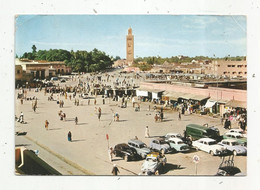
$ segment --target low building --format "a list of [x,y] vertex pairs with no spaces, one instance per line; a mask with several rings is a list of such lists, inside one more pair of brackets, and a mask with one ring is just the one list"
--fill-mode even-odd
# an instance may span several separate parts
[[208,74],[222,76],[233,77],[231,78],[238,77],[247,78],[247,62],[245,61],[241,61],[217,60],[218,61],[213,61],[213,62],[203,66],[205,69],[205,74]]
[[116,61],[115,60],[112,67],[114,68],[121,67],[121,68],[127,66],[128,66],[128,64],[126,60],[127,59],[120,59]]
[[22,69],[25,73],[26,74],[30,74],[34,77],[32,78],[41,79],[50,78],[57,75],[62,74],[70,74],[72,70],[71,67],[67,67],[65,63],[60,61],[51,62],[45,61],[39,61],[24,59],[16,59],[15,65],[18,66],[15,68],[19,69],[17,71],[22,67]]

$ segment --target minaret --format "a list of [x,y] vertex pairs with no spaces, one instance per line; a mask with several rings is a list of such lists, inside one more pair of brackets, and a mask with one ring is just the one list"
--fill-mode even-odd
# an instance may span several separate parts
[[132,30],[130,27],[128,30],[128,35],[126,37],[126,60],[129,66],[131,66],[133,64],[134,60],[134,36],[132,34]]

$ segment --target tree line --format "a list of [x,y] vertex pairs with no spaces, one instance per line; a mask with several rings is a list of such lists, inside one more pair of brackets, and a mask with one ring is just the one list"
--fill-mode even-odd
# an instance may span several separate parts
[[245,56],[241,56],[231,57],[229,54],[228,56],[221,58],[212,57],[204,56],[197,56],[193,57],[183,56],[175,56],[163,58],[159,56],[155,57],[157,56],[143,57],[139,57],[135,59],[135,63],[141,62],[145,62],[150,65],[157,64],[162,64],[166,61],[170,63],[180,63],[191,62],[194,60],[198,61],[199,60],[222,60],[239,61],[246,60],[246,58]]
[[25,58],[31,60],[36,60],[57,61],[63,61],[67,64],[66,65],[71,67],[73,72],[91,72],[100,71],[111,67],[113,63],[113,57],[111,57],[105,54],[105,52],[100,51],[96,48],[89,52],[84,50],[80,51],[81,50],[73,51],[74,50],[69,51],[61,49],[39,50],[39,52],[34,44],[32,47],[32,52],[26,52],[19,58]]

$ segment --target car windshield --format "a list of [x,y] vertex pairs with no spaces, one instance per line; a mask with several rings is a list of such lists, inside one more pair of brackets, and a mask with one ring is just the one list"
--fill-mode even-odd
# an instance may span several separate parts
[[184,142],[180,141],[178,142],[176,143],[178,144],[184,144]]
[[151,162],[156,162],[156,159],[152,158],[147,158],[146,161]]
[[160,140],[160,144],[166,144],[166,142],[164,140]]
[[212,141],[207,143],[210,145],[214,145],[218,143],[216,141]]
[[140,144],[140,148],[146,148],[148,146],[145,144]]
[[244,138],[241,136],[236,136],[237,140],[238,139]]
[[240,144],[237,142],[232,142],[232,144],[231,142],[232,146],[235,146]]

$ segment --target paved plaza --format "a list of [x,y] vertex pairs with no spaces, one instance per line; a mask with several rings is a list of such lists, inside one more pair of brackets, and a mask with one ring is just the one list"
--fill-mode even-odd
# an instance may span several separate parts
[[[114,101],[110,98],[105,98],[105,104],[103,104],[101,95],[97,95],[97,104],[94,106],[94,99],[90,99],[90,105],[88,105],[88,99],[77,98],[80,102],[79,106],[74,105],[74,100],[60,96],[59,99],[64,101],[64,107],[60,108],[56,101],[48,101],[49,94],[44,95],[44,90],[37,92],[33,89],[27,92],[27,97],[37,97],[38,101],[36,112],[32,110],[32,101],[24,101],[22,105],[19,99],[16,99],[16,107],[15,114],[19,117],[21,110],[24,114],[24,120],[27,124],[16,123],[15,132],[27,132],[26,136],[15,136],[15,145],[23,145],[32,150],[39,149],[39,157],[45,161],[57,170],[64,175],[111,175],[113,164],[117,164],[120,172],[119,175],[138,175],[141,171],[141,166],[144,160],[134,161],[127,162],[120,158],[114,157],[113,163],[109,161],[108,147],[121,143],[125,143],[136,136],[149,146],[150,142],[153,137],[162,136],[170,132],[177,132],[183,134],[186,125],[191,123],[204,125],[203,124],[207,123],[211,126],[215,126],[219,128],[221,136],[225,131],[221,125],[220,118],[214,118],[207,116],[202,116],[194,114],[182,116],[180,122],[178,119],[178,112],[170,110],[164,112],[165,121],[155,123],[154,118],[155,113],[152,103],[144,102],[140,103],[141,112],[135,112],[131,102],[129,100],[127,108],[119,108],[120,102]],[[180,153],[166,154],[167,164],[162,175],[195,175],[195,165],[192,159],[194,155],[200,156],[200,161],[197,166],[197,175],[215,175],[221,160],[219,156],[213,156],[201,151],[193,150],[187,153]],[[234,163],[242,172],[246,174],[247,170],[246,166],[247,156],[236,156]],[[61,109],[66,115],[66,121],[61,121],[58,114]],[[120,119],[118,122],[113,120],[113,113],[118,112]],[[145,127],[149,126],[150,138],[145,138]],[[68,81],[65,83],[60,83],[60,85],[75,85],[77,81]],[[70,130],[72,134],[72,142],[67,141],[67,135]],[[98,111],[99,106],[102,110],[101,119],[98,120]],[[45,130],[45,120],[49,120],[49,130]],[[78,116],[78,125],[75,125],[74,118]],[[110,136],[107,142],[106,134]],[[54,100],[58,95],[54,94]],[[18,90],[15,91],[17,96]],[[149,112],[149,104],[151,108]],[[72,96],[72,93],[67,94]]]

